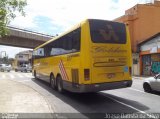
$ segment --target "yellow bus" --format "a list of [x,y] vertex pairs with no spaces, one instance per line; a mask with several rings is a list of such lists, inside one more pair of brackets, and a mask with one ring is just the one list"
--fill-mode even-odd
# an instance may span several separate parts
[[131,56],[131,46],[130,41],[129,32],[125,24],[111,21],[103,20],[92,19],[88,19],[83,21],[67,32],[50,40],[34,49],[33,54],[33,73],[34,77],[44,80],[50,83],[51,87],[58,90],[60,92],[67,90],[73,92],[77,92],[81,93],[86,92],[96,92],[98,91],[114,89],[130,87],[132,85],[131,72],[132,57]]

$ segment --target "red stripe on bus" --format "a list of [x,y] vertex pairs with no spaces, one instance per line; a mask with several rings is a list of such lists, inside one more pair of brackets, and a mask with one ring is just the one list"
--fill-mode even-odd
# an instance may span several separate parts
[[63,80],[65,79],[64,73],[62,69],[61,63],[59,63],[59,67]]
[[65,73],[65,69],[64,69],[62,61],[60,61],[62,71],[64,76],[64,80],[67,80],[67,77]]
[[60,65],[63,76],[63,79],[66,80],[66,77],[65,72],[62,65],[62,64],[60,60]]
[[64,70],[65,79],[68,80],[69,80],[68,76],[63,63],[61,59],[60,61],[62,66],[63,72]]

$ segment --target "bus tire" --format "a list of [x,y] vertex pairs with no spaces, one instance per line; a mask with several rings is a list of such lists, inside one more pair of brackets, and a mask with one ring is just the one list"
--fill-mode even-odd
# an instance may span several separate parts
[[55,82],[55,78],[53,74],[51,74],[50,79],[50,84],[51,88],[55,90],[56,88]]
[[63,93],[64,92],[62,79],[60,75],[59,76],[58,75],[56,79],[57,83],[57,88],[58,92]]

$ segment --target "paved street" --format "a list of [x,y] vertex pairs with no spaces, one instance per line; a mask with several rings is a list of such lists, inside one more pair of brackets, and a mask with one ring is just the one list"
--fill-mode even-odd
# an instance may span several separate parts
[[31,73],[17,72],[12,71],[10,72],[0,72],[0,80],[3,79],[7,79],[19,81],[21,82],[22,81],[29,81],[32,79],[30,78],[34,78],[33,77]]
[[[159,104],[160,98],[160,94],[158,93],[151,94],[143,92],[142,84],[143,80],[142,79],[134,78],[133,80],[133,84],[131,88],[120,89],[114,90],[104,91],[97,93],[82,94],[78,94],[67,92],[63,94],[58,93],[58,92],[51,89],[48,84],[40,80],[36,80],[32,77],[31,73],[13,72],[0,72],[0,82],[4,81],[5,80],[10,80],[10,83],[14,82],[18,82],[21,86],[22,85],[26,86],[37,92],[45,99],[47,104],[51,107],[51,112],[58,113],[76,113],[81,116],[84,117],[89,118],[93,116],[94,115],[90,115],[90,113],[141,113],[148,117],[150,117],[155,118],[149,113],[160,113],[160,102]],[[63,117],[68,117],[73,116],[75,115],[70,115],[64,114]],[[62,116],[62,114],[56,114],[57,117]],[[101,116],[103,117],[106,115],[102,114]],[[10,84],[6,84],[4,85],[8,85]]]

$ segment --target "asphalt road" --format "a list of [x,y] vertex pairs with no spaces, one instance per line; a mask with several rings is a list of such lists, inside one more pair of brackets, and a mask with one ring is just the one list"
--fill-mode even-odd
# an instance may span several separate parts
[[[97,117],[95,116],[101,117],[118,116],[116,115],[120,113],[135,114],[139,114],[140,116],[152,118],[158,118],[159,115],[156,115],[156,113],[160,113],[160,93],[152,93],[154,94],[146,93],[144,92],[142,86],[143,80],[141,79],[136,78],[135,80],[133,77],[133,84],[131,88],[120,89],[103,91],[98,93],[77,94],[75,93],[66,92],[63,94],[61,94],[56,91],[52,90],[48,84],[40,80],[36,80],[32,77],[31,73],[11,72],[3,72],[5,73],[0,72],[0,80],[10,79],[21,83],[24,85],[26,85],[35,90],[45,98],[51,107],[54,113],[58,113],[55,115],[58,117],[65,117],[72,118],[81,116],[82,117],[86,118]],[[115,117],[110,117],[113,118],[117,118]],[[115,114],[115,115],[111,115],[111,114]]]

